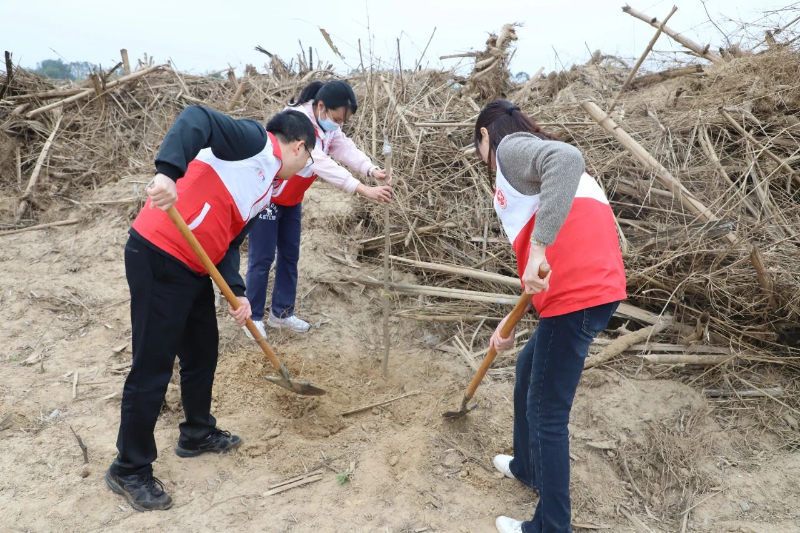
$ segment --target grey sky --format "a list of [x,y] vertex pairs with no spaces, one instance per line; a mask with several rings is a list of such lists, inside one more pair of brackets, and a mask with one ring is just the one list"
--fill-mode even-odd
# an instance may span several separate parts
[[[261,70],[267,57],[253,50],[258,44],[288,61],[299,52],[298,38],[306,49],[311,46],[340,70],[359,65],[358,42],[361,38],[366,63],[371,32],[376,56],[390,62],[396,59],[396,38],[400,37],[403,67],[415,64],[435,27],[437,31],[422,63],[435,68],[455,66],[457,60],[438,61],[440,55],[482,49],[488,32],[498,30],[506,22],[522,22],[511,70],[533,72],[544,66],[546,72],[588,59],[590,49],[627,57],[637,57],[653,35],[654,29],[620,11],[624,1],[594,0],[533,1],[529,0],[488,1],[468,0],[308,0],[285,2],[245,0],[213,1],[125,0],[74,0],[70,2],[39,0],[2,0],[2,48],[11,50],[24,67],[32,67],[43,59],[58,57],[50,48],[69,61],[85,60],[108,67],[119,61],[119,48],[127,48],[132,61],[150,53],[159,62],[172,59],[179,69],[198,73],[251,63]],[[674,3],[680,8],[668,25],[701,43],[724,44],[723,36],[709,22],[701,0],[642,0],[631,5],[651,16],[664,17]],[[787,6],[792,0],[706,0],[706,8],[716,22],[722,23],[725,17],[747,21],[759,20],[761,11]],[[319,33],[319,26],[329,31],[347,63],[337,60]],[[664,35],[656,46],[659,51],[680,49]],[[728,25],[722,28],[731,32],[734,26]]]

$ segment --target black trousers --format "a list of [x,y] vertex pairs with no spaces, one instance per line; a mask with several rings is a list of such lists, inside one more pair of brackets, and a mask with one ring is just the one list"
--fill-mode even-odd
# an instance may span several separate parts
[[121,419],[117,442],[118,455],[111,468],[120,475],[152,472],[152,463],[157,457],[154,429],[173,371],[175,356],[179,356],[181,392],[185,421],[179,425],[182,439],[198,441],[209,435],[217,424],[210,412],[213,382],[217,362],[219,338],[214,303],[214,294],[210,276],[197,274],[173,260],[152,249],[139,239],[130,237],[125,247],[125,268],[131,296],[132,348],[133,354],[131,370],[124,385],[121,408]]

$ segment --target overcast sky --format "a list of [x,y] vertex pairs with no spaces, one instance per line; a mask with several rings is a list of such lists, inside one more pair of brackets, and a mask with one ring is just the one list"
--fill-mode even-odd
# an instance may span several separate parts
[[[299,52],[298,38],[306,49],[310,46],[342,72],[359,65],[358,42],[361,38],[366,63],[371,35],[375,56],[392,63],[397,56],[396,38],[401,38],[401,57],[404,68],[417,63],[433,31],[437,28],[422,64],[435,68],[456,66],[458,60],[438,60],[441,55],[483,49],[488,31],[497,31],[507,22],[523,22],[511,70],[533,73],[543,66],[546,72],[587,60],[591,49],[628,58],[638,56],[651,38],[655,30],[621,11],[624,1],[594,0],[539,1],[535,0],[303,0],[299,1],[231,0],[225,2],[205,0],[71,0],[1,0],[0,9],[3,21],[0,47],[13,52],[14,60],[29,68],[44,59],[61,57],[69,61],[87,61],[109,67],[119,61],[119,48],[127,48],[132,61],[148,52],[159,62],[171,59],[180,70],[198,73],[253,64],[261,71],[267,58],[253,49],[258,44],[288,61]],[[736,29],[732,24],[723,25],[725,18],[748,21],[760,20],[762,12],[792,4],[791,0],[706,0],[705,9],[702,0],[633,0],[632,7],[663,20],[674,3],[679,9],[668,25],[701,43],[724,44],[724,38],[710,22],[705,10],[728,34]],[[338,60],[319,33],[320,26],[329,31],[346,60]],[[680,49],[663,35],[656,46],[657,52]]]

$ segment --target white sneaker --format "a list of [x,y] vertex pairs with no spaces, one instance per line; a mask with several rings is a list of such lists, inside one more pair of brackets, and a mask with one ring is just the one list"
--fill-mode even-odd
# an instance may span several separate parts
[[[267,339],[267,334],[263,322],[260,320],[256,320],[254,323],[264,339]],[[256,340],[245,325],[242,327],[247,337],[251,340]]]
[[513,456],[505,455],[499,454],[501,455],[496,455],[493,459],[493,463],[496,469],[507,477],[507,478],[516,479],[510,469],[510,462],[513,460]]
[[305,333],[309,331],[311,327],[309,323],[293,315],[287,317],[282,319],[274,316],[271,312],[267,320],[267,325],[273,328],[281,329],[284,328],[288,328],[294,332]]
[[499,516],[496,520],[495,524],[497,529],[499,533],[522,533],[522,526],[523,522],[504,516]]

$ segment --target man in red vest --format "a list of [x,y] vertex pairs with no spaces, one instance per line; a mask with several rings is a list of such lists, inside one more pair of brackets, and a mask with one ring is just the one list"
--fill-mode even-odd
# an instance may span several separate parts
[[165,212],[174,204],[242,304],[235,312],[229,305],[228,312],[241,326],[251,314],[239,268],[239,247],[259,212],[270,204],[274,180],[286,180],[312,163],[310,156],[316,142],[316,133],[306,117],[298,111],[281,111],[265,125],[249,119],[237,120],[204,107],[192,106],[183,111],[167,134],[155,162],[157,173],[147,192],[150,197],[132,225],[125,249],[126,275],[131,292],[132,366],[123,390],[120,427],[117,442],[118,455],[104,477],[112,491],[124,496],[133,508],[141,511],[171,508],[172,500],[159,480],[153,476],[152,464],[158,455],[153,432],[173,370],[175,355],[179,356],[181,392],[185,421],[180,424],[180,436],[174,451],[181,457],[194,457],[204,453],[225,453],[241,445],[242,439],[218,428],[210,411],[219,340],[211,278]]

